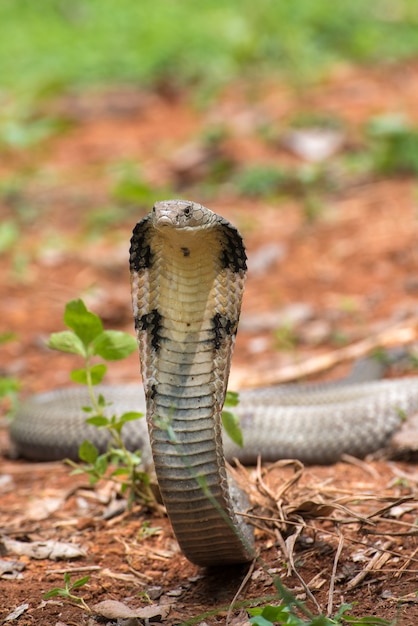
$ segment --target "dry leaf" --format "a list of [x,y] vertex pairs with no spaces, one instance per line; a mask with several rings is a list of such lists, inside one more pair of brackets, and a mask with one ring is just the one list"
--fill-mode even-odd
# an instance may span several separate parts
[[169,605],[164,606],[156,605],[151,605],[141,608],[133,609],[121,602],[113,600],[106,600],[96,604],[92,607],[93,611],[99,615],[108,619],[117,619],[138,618],[142,619],[165,618],[168,614],[170,608]]
[[19,561],[12,561],[0,560],[0,578],[5,578],[9,579],[16,578],[23,576],[19,573],[25,568],[25,564]]
[[16,608],[15,610],[4,618],[4,622],[11,621],[13,621],[17,619],[29,608],[29,604],[25,603]]
[[327,517],[334,511],[334,507],[330,505],[319,502],[316,502],[312,500],[307,500],[300,503],[295,507],[289,508],[288,513],[297,513],[305,517]]
[[12,553],[20,556],[24,555],[30,558],[36,559],[67,560],[86,556],[85,551],[75,544],[66,543],[62,542],[49,540],[45,541],[24,542],[11,539],[2,535],[1,540],[8,553]]
[[27,519],[32,520],[39,521],[47,518],[61,507],[64,501],[63,498],[57,497],[48,496],[43,498],[39,498],[32,500],[28,507],[26,514]]

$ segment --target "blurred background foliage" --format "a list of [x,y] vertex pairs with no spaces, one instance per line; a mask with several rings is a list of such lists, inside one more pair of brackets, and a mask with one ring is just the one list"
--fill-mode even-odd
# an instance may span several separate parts
[[69,87],[114,82],[134,82],[152,86],[168,80],[181,86],[199,83],[219,85],[237,78],[253,79],[261,74],[279,74],[296,83],[315,80],[333,63],[348,60],[359,62],[377,62],[403,59],[418,54],[418,3],[414,0],[376,0],[372,3],[361,0],[257,0],[202,0],[198,3],[191,0],[70,0],[3,0],[0,4],[0,83],[3,93],[9,91],[43,94]]

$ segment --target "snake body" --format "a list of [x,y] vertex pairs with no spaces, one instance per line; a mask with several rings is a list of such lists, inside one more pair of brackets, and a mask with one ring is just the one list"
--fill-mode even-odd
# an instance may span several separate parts
[[[130,448],[143,448],[145,460],[149,455],[149,441],[162,497],[180,546],[191,561],[206,566],[244,562],[252,558],[252,533],[240,514],[247,506],[246,498],[228,478],[224,460],[234,457],[251,464],[260,453],[264,460],[296,457],[308,463],[331,463],[346,453],[361,457],[385,445],[400,424],[403,415],[418,407],[418,384],[415,378],[337,385],[289,385],[241,392],[238,409],[245,445],[242,450],[226,439],[222,442],[221,417],[240,312],[246,269],[245,249],[239,232],[225,219],[199,204],[180,200],[156,203],[152,212],[135,226],[131,242],[130,261],[133,308],[145,394],[135,384],[103,388],[106,399],[113,402],[112,410],[146,410],[149,440],[143,419],[124,425],[124,436]],[[78,445],[88,437],[102,450],[107,446],[106,434],[86,425],[81,407],[89,403],[85,389],[67,389],[33,397],[21,410],[11,426],[11,435],[18,452],[30,458],[47,459],[77,456]]]

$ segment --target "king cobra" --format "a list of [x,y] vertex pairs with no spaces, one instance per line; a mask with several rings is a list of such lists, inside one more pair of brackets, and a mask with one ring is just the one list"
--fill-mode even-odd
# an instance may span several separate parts
[[[415,378],[345,384],[291,385],[243,391],[236,411],[240,419],[245,445],[242,450],[222,435],[221,416],[240,313],[247,259],[241,235],[227,220],[199,204],[181,199],[156,203],[152,212],[136,225],[131,241],[130,260],[133,309],[145,394],[135,385],[106,386],[99,389],[118,412],[146,409],[149,439],[142,419],[124,425],[124,439],[131,449],[142,448],[145,460],[149,454],[149,440],[162,498],[179,544],[188,559],[199,565],[210,566],[247,562],[254,556],[252,533],[243,516],[248,506],[246,497],[228,476],[224,459],[237,458],[243,462],[252,464],[260,454],[262,459],[297,458],[307,463],[332,463],[344,453],[361,457],[384,446],[399,426],[403,415],[418,407],[418,384]],[[32,397],[21,409],[11,426],[11,436],[18,453],[32,459],[77,458],[78,447],[84,438],[92,440],[101,451],[107,446],[106,434],[86,424],[81,407],[89,403],[86,389],[59,390]]]

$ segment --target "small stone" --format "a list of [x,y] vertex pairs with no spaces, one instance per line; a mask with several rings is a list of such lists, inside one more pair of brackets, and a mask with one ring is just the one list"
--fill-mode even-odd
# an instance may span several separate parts
[[295,129],[288,132],[282,140],[284,145],[297,156],[307,161],[316,163],[323,161],[336,153],[342,148],[344,141],[344,137],[342,133],[336,129],[314,128]]
[[14,489],[14,482],[12,476],[8,474],[2,474],[4,475],[0,475],[0,493],[8,493]]
[[287,251],[284,245],[275,242],[273,243],[263,245],[259,248],[248,255],[248,267],[251,274],[257,276],[267,272],[273,266],[282,261],[287,256]]
[[152,586],[147,589],[147,593],[148,597],[152,600],[156,600],[160,598],[163,593],[163,590],[161,586]]
[[305,325],[300,329],[299,333],[300,339],[309,345],[318,345],[328,340],[331,334],[331,325],[327,321],[318,319],[319,320],[314,320]]

